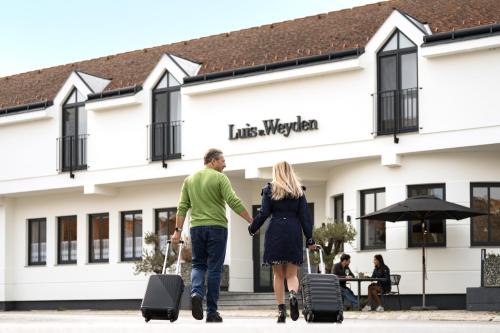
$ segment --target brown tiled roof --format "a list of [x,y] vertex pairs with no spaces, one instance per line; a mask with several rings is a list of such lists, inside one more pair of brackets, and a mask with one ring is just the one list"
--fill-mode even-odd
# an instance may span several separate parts
[[113,79],[105,90],[111,90],[134,85],[141,85],[164,53],[171,53],[202,64],[199,74],[208,73],[328,53],[359,47],[363,47],[390,14],[396,8],[429,25],[433,33],[453,30],[500,22],[500,0],[392,0],[383,2],[287,21],[160,46],[93,59],[0,78],[0,109],[12,106],[48,100],[52,100],[72,71],[77,70],[101,77]]

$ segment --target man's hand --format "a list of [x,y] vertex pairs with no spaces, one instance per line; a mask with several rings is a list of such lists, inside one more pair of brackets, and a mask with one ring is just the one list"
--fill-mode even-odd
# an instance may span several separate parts
[[180,240],[181,233],[179,231],[175,231],[173,235],[171,236],[171,240],[173,244],[178,244]]
[[316,244],[311,244],[313,245],[309,245],[308,248],[310,251],[314,251],[318,249],[317,248]]

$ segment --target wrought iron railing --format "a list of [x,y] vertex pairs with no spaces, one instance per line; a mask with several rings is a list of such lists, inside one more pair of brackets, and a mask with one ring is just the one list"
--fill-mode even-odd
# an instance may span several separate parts
[[166,160],[181,158],[181,130],[182,120],[167,122],[159,122],[153,123],[147,126],[148,130],[148,159],[154,161],[163,161],[163,167],[167,168]]
[[418,131],[418,87],[408,89],[381,91],[373,94],[374,100],[374,128],[373,132],[379,135],[386,135],[390,134],[394,135],[394,142],[398,143],[397,133],[401,133]]
[[72,135],[64,136],[57,139],[57,172],[70,172],[70,177],[74,178],[73,170],[83,170],[87,169],[87,161],[86,157],[87,153],[87,142],[88,134],[77,135],[79,136]]

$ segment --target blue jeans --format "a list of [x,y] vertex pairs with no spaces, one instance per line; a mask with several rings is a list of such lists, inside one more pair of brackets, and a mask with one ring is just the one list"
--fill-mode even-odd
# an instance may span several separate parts
[[219,297],[219,293],[224,260],[226,251],[227,237],[227,228],[216,226],[200,226],[198,227],[192,227],[190,231],[192,247],[192,265],[191,280],[192,286],[191,293],[195,293],[199,295],[203,298],[205,295],[205,273],[208,272],[207,277],[207,315],[217,313],[217,304]]
[[348,300],[352,305],[353,309],[354,307],[359,308],[359,305],[356,297],[351,289],[346,287],[340,287],[341,291],[342,297],[344,300]]

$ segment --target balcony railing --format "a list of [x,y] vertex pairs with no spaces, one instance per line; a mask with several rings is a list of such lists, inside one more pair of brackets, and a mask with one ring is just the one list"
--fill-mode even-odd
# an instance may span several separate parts
[[378,135],[394,135],[394,141],[398,144],[397,134],[409,132],[418,131],[418,87],[406,89],[382,91],[374,94],[374,132]]
[[83,170],[87,169],[87,162],[86,158],[87,152],[87,142],[88,134],[83,134],[78,136],[72,135],[64,136],[57,139],[57,171],[62,172],[70,171],[70,177],[74,178],[73,170]]
[[163,167],[166,167],[166,160],[181,158],[181,129],[182,121],[165,122],[159,122],[148,125],[148,136],[150,144],[148,148],[148,159],[154,161],[163,161]]

